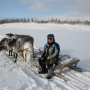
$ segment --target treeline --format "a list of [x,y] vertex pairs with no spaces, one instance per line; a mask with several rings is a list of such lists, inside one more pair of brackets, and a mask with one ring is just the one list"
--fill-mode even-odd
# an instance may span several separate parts
[[32,18],[31,19],[29,18],[25,19],[27,18],[23,18],[19,19],[17,18],[15,19],[6,19],[0,20],[0,24],[9,23],[22,22],[23,23],[30,22],[43,23],[50,23],[63,24],[69,24],[73,25],[80,24],[86,25],[90,25],[90,21],[86,20],[83,20],[83,21],[79,19],[75,20],[64,20],[64,21],[56,18],[55,20],[54,18],[44,21],[46,20],[39,20]]

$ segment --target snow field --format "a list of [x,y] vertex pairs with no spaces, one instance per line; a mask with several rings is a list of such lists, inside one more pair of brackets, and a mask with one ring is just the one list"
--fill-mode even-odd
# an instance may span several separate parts
[[[75,57],[81,60],[80,61],[78,64],[78,67],[80,67],[89,71],[90,71],[90,32],[90,26],[82,26],[74,25],[76,26],[68,25],[49,24],[45,24],[27,23],[17,23],[11,24],[11,23],[9,24],[4,24],[0,25],[0,40],[4,37],[6,33],[12,33],[29,35],[33,36],[35,41],[34,46],[35,50],[41,49],[42,50],[43,50],[44,44],[47,43],[47,34],[51,33],[55,35],[56,42],[57,42],[60,44],[61,48],[61,54],[67,54],[71,56],[71,57]],[[11,57],[9,57],[7,52],[2,51],[1,53],[0,51],[0,90],[90,90],[90,84],[89,86],[90,80],[90,72],[82,72],[84,73],[77,72],[73,70],[66,68],[62,71],[61,76],[66,79],[67,79],[67,82],[66,82],[62,80],[57,77],[53,77],[52,80],[48,80],[44,78],[42,78],[36,75],[35,72],[38,72],[38,69],[34,68],[36,67],[28,68],[27,66],[25,67],[21,64],[21,60],[22,60],[21,56],[18,57],[18,62],[16,63],[12,62],[14,61],[14,58],[10,56]],[[59,72],[58,68],[57,70],[56,68],[55,72]],[[42,77],[45,77],[47,75],[42,75]]]

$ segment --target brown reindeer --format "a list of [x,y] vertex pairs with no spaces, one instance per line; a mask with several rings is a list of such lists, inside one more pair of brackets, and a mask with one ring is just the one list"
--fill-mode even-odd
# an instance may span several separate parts
[[7,50],[9,50],[9,56],[12,56],[12,48],[8,48],[8,45],[11,40],[7,38],[3,38],[0,42],[0,46],[1,48],[6,47],[7,47]]

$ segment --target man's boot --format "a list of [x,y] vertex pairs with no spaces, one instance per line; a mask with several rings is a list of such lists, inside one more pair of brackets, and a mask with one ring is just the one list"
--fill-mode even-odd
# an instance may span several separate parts
[[39,74],[44,74],[48,73],[47,68],[46,70],[46,65],[44,64],[41,65],[41,70],[38,71]]
[[48,72],[47,79],[51,79],[53,75],[53,65],[48,65]]
[[49,75],[48,74],[47,79],[51,79],[52,77],[53,76]]
[[40,74],[46,74],[47,72],[47,70],[43,69],[37,72]]

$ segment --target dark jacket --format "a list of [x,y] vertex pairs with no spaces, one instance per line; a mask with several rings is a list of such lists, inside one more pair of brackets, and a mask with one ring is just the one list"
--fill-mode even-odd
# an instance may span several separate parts
[[59,50],[58,49],[55,45],[55,43],[54,43],[51,45],[49,45],[48,43],[44,46],[44,50],[42,56],[43,57],[48,58],[46,57],[51,57],[52,58],[54,62],[58,59],[58,54]]

